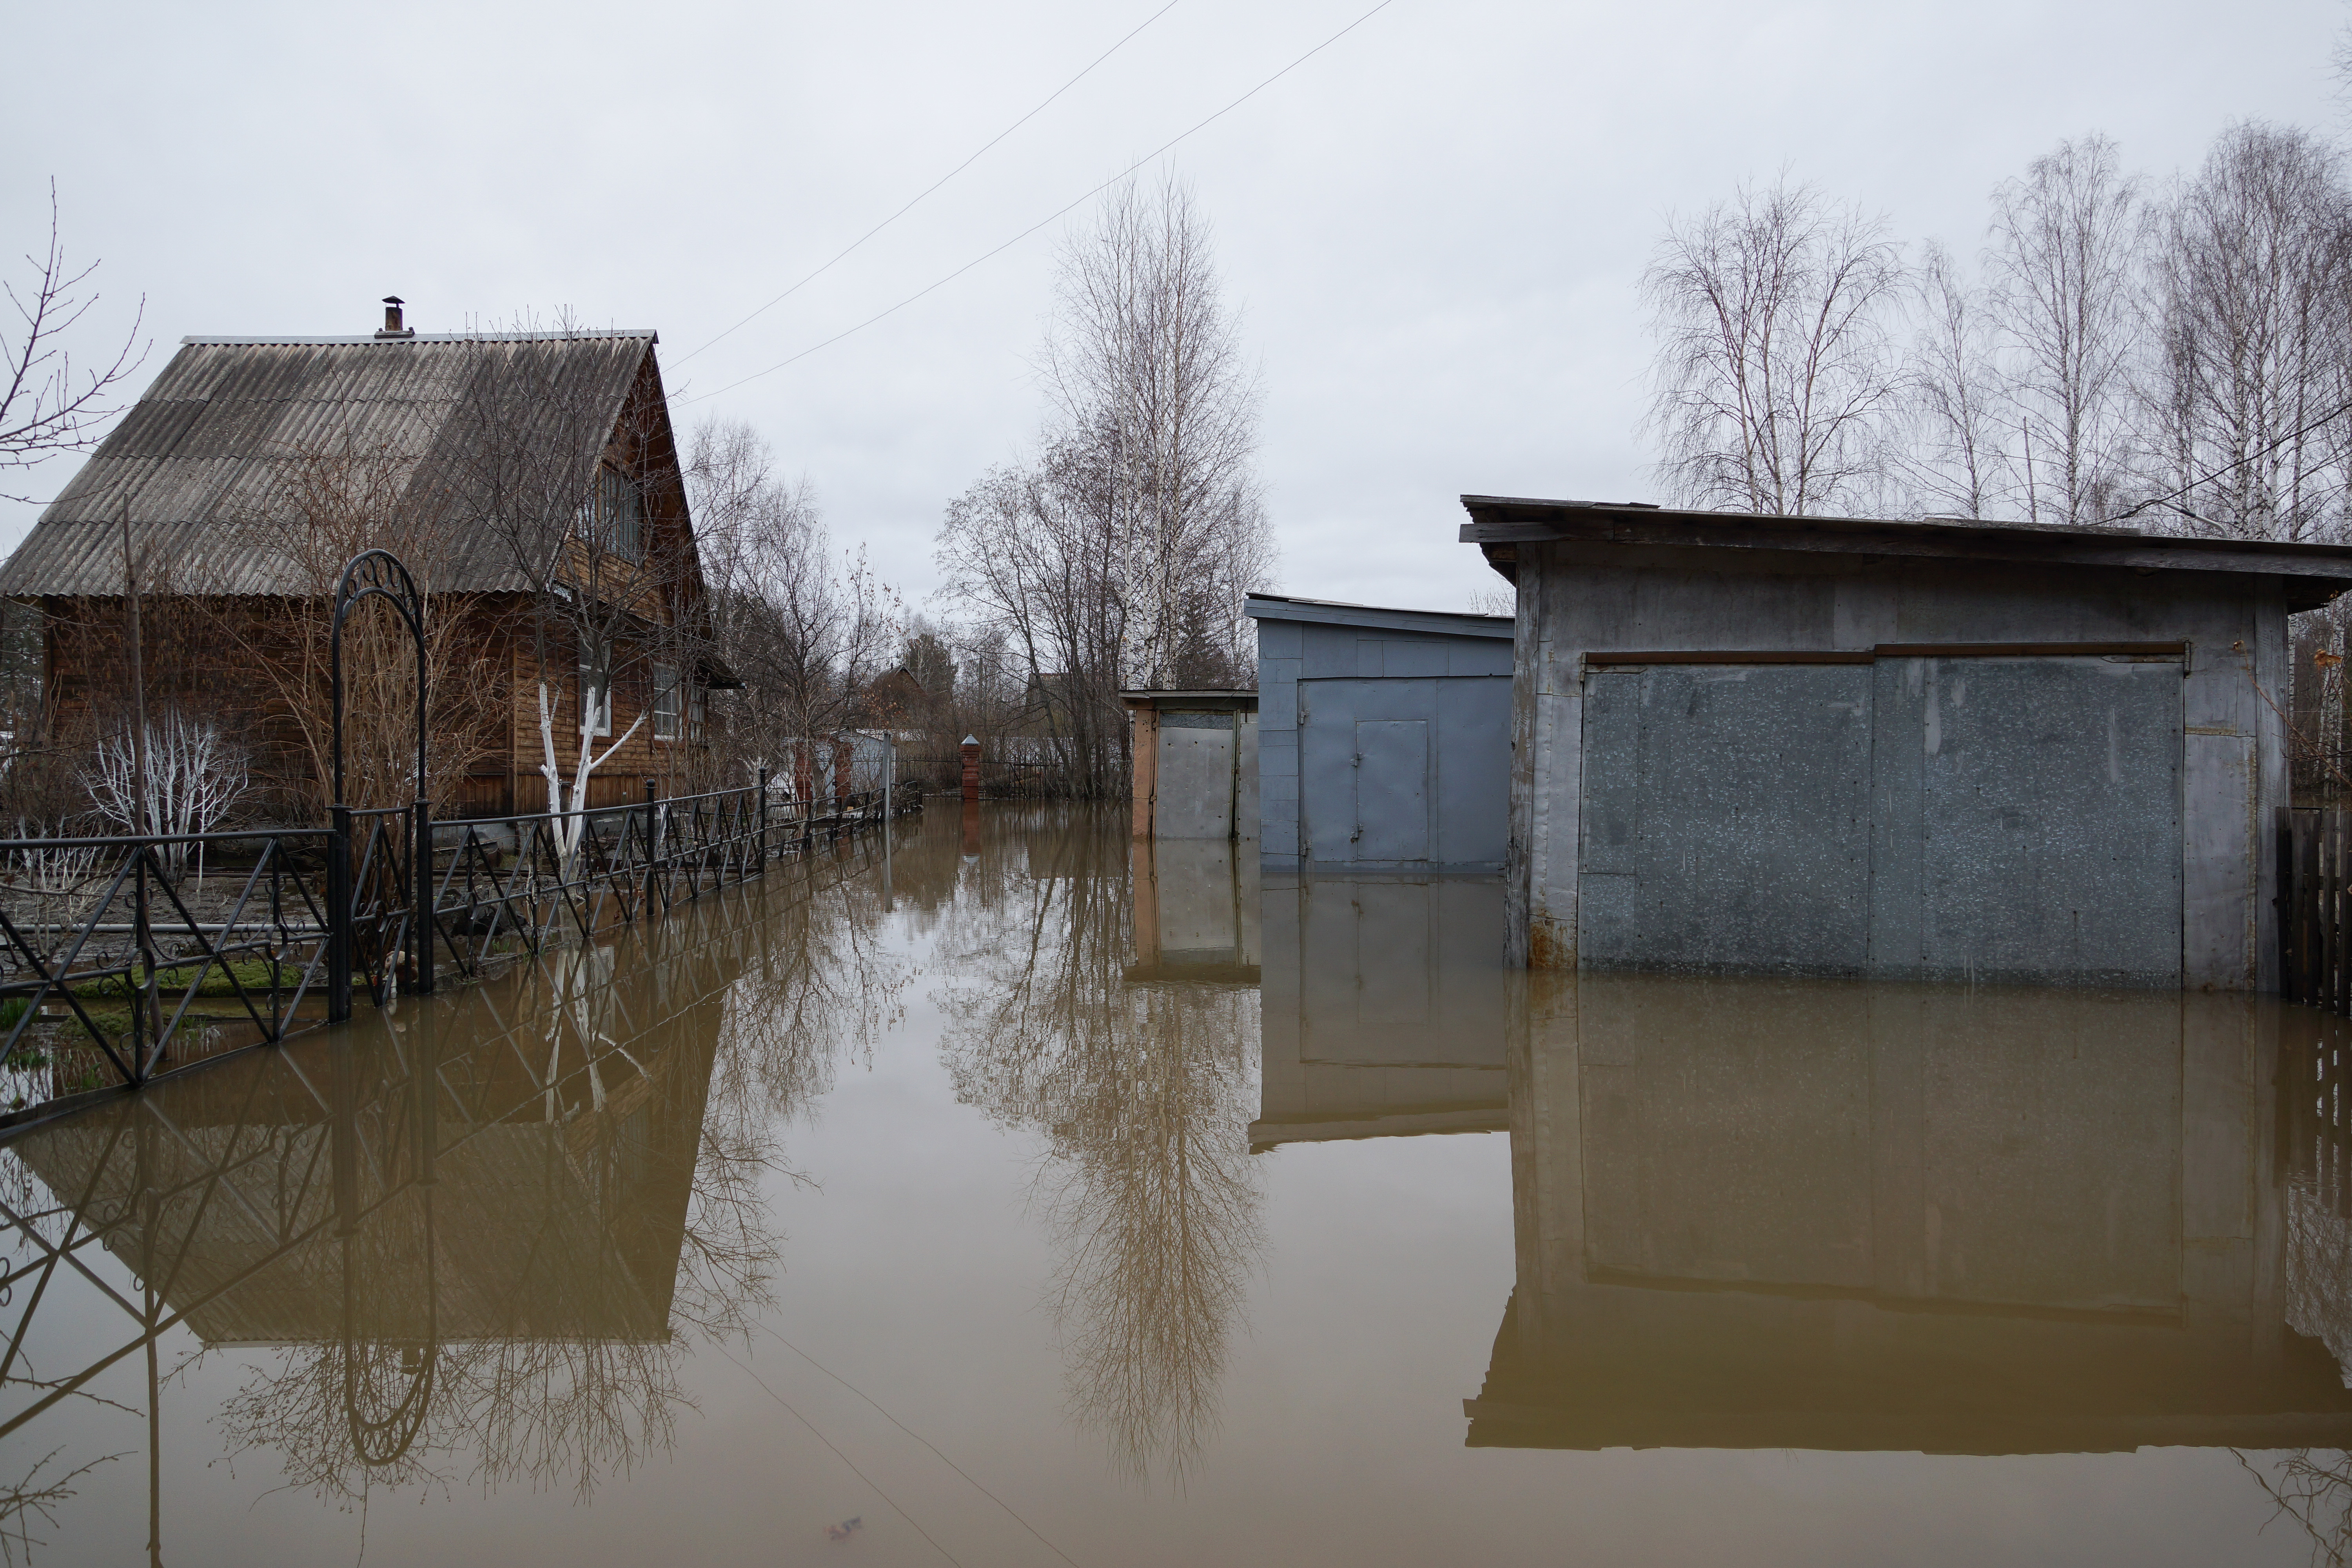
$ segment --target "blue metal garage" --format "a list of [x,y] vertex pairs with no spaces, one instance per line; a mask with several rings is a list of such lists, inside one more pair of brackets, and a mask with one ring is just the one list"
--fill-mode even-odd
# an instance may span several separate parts
[[1253,594],[1244,606],[1259,628],[1261,854],[1267,865],[1317,870],[1499,872],[1506,855],[1508,824],[1513,621],[1508,617],[1377,607]]

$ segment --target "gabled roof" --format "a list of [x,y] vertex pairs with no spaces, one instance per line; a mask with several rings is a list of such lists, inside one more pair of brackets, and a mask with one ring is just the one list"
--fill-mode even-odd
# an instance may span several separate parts
[[[72,479],[0,571],[0,595],[118,595],[122,590],[121,511],[127,503],[133,552],[161,581],[231,594],[287,593],[278,552],[234,524],[264,512],[290,464],[322,451],[378,452],[406,465],[405,496],[457,495],[486,437],[469,410],[498,384],[555,387],[572,415],[535,438],[562,440],[578,448],[559,459],[580,466],[582,492],[657,340],[651,330],[338,338],[187,338],[148,390]],[[456,542],[457,568],[442,587],[461,591],[520,590],[527,585],[504,545],[478,522]]]

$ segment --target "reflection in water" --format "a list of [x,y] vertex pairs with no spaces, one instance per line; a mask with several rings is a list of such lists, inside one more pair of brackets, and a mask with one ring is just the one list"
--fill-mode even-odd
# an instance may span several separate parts
[[[583,1498],[669,1447],[683,1394],[678,1364],[693,1341],[740,1332],[767,1298],[778,1247],[758,1183],[782,1162],[779,1128],[891,1015],[904,971],[871,951],[879,891],[822,859],[695,905],[612,946],[560,950],[510,977],[376,1019],[352,1034],[250,1055],[27,1133],[6,1146],[10,1329],[2,1437],[69,1400],[94,1400],[97,1376],[182,1327],[203,1347],[272,1347],[215,1417],[232,1453],[264,1450],[291,1484],[342,1504],[416,1484],[562,1487]],[[34,1365],[28,1348],[45,1295],[67,1282],[121,1309],[104,1352],[84,1365]],[[92,1262],[95,1246],[130,1270],[142,1294],[125,1297]]]
[[1047,1141],[1036,1195],[1055,1236],[1060,1264],[1050,1300],[1067,1342],[1066,1376],[1073,1410],[1132,1476],[1182,1475],[1215,1426],[1216,1385],[1262,1240],[1260,1185],[1245,1142],[1255,1004],[1240,973],[1247,965],[1246,888],[1228,844],[1184,845],[1182,861],[1135,878],[1130,904],[1126,825],[1111,814],[1045,813],[995,820],[1001,829],[966,866],[954,922],[942,932],[940,960],[955,978],[939,998],[951,1022],[943,1040],[960,1097],[1003,1125],[1032,1128]]
[[1325,876],[1267,875],[1263,898],[1265,962],[1262,994],[1264,1075],[1261,1114],[1251,1129],[1252,1144],[1261,1151],[1282,1143],[1419,1133],[1497,1131],[1506,1126],[1502,893],[1494,879]]
[[[1135,845],[1121,814],[1021,806],[910,825],[887,877],[785,871],[653,927],[328,1039],[242,1058],[19,1136],[0,1151],[9,1239],[0,1321],[0,1562],[47,1533],[103,1539],[144,1479],[151,1507],[204,1487],[222,1546],[264,1526],[226,1465],[357,1513],[394,1488],[436,1499],[419,1544],[538,1529],[579,1561],[642,1560],[688,1516],[721,1556],[751,1540],[923,1554],[911,1520],[964,1562],[1024,1560],[979,1542],[1033,1524],[1082,1560],[1247,1558],[1298,1509],[1340,1560],[1427,1561],[1450,1544],[1412,1531],[1439,1513],[1480,1558],[1537,1560],[1586,1521],[1597,1544],[1643,1543],[1662,1498],[1706,1495],[1757,1532],[1818,1533],[1810,1560],[1877,1560],[1886,1520],[1932,1533],[2087,1472],[2032,1457],[2178,1445],[2206,1450],[2098,1468],[2122,1504],[2070,1503],[2019,1537],[2049,1549],[2118,1509],[2230,1531],[2265,1499],[2322,1560],[2352,1551],[2352,1106],[2340,1094],[2352,1024],[2233,998],[1506,973],[1494,881],[1377,876],[1268,879],[1217,844]],[[1266,1378],[1231,1378],[1272,1212],[1282,1217],[1287,1289],[1258,1310]],[[796,1202],[785,1139],[835,1182],[806,1207],[788,1298],[772,1200]],[[877,1062],[920,958],[943,1032]],[[1801,1504],[1741,1492],[1739,1450],[1787,1449]],[[1025,1215],[990,1186],[1009,1141],[1037,1153]],[[777,1368],[693,1353],[737,1336],[809,1347]],[[1100,1452],[1130,1476],[1186,1479],[1189,1504],[1100,1485]],[[158,1387],[185,1459],[156,1484]],[[1853,1463],[1840,1453],[1922,1450],[2009,1459]],[[910,1217],[909,1174],[970,1187]],[[1041,1284],[1062,1342],[1039,1346],[1026,1303]],[[328,1519],[307,1503],[268,1519],[281,1539]],[[1299,1444],[1294,1411],[1344,1412]],[[1087,1436],[1073,1466],[1054,1436],[1073,1420]]]
[[1469,1403],[1471,1444],[1588,1448],[1630,1446],[1906,1449],[1985,1454],[2097,1451],[2162,1443],[2267,1447],[2352,1441],[2352,1393],[2290,1286],[2297,1272],[2335,1259],[2297,1259],[2281,1181],[2294,1156],[2276,1131],[2278,1027],[2307,1027],[2315,1016],[2219,997],[1590,977],[1575,984],[1529,983],[1512,1030],[1511,1106],[1518,1277],[1480,1397]]

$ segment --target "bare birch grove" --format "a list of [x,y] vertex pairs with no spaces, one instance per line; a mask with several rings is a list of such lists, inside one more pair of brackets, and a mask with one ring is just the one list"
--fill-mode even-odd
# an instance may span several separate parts
[[2352,193],[2340,155],[2310,132],[2249,121],[2227,128],[2194,174],[2158,187],[2126,170],[2115,142],[2095,133],[2063,142],[1993,191],[1978,263],[1935,241],[1908,259],[1880,229],[1806,187],[1748,190],[1696,217],[1671,220],[1643,281],[1654,315],[1654,394],[1648,422],[1659,443],[1658,478],[1672,500],[1726,510],[1799,513],[1881,506],[1890,511],[2082,526],[2113,523],[2246,537],[2332,541],[2352,536]]
[[1048,422],[1034,455],[988,473],[950,506],[937,545],[945,599],[1014,661],[1031,704],[1027,722],[1081,794],[1110,794],[1124,785],[1128,729],[1117,696],[1122,689],[1248,686],[1254,679],[1254,642],[1241,612],[1243,594],[1270,579],[1274,555],[1256,468],[1259,392],[1214,266],[1209,221],[1186,186],[1170,180],[1118,186],[1061,249],[1055,317],[1039,360]]

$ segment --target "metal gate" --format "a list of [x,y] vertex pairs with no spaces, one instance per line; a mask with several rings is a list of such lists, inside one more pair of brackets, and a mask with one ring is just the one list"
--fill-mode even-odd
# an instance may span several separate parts
[[2177,655],[1885,656],[1857,654],[1771,662],[1595,660],[1585,682],[1579,961],[1591,967],[2176,984],[2182,971],[2181,662]]
[[1301,792],[1309,860],[1318,867],[1374,870],[1494,869],[1502,864],[1507,832],[1510,682],[1506,677],[1436,677],[1421,679],[1302,679],[1298,683]]

